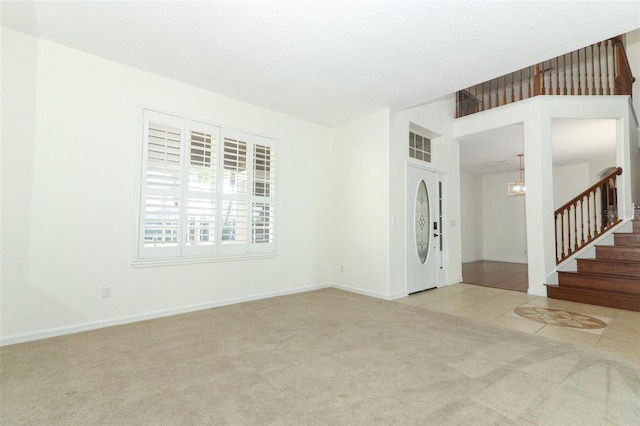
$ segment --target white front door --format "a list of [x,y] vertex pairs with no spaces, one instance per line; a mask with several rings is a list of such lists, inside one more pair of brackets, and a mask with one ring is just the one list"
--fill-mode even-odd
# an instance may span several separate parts
[[407,289],[409,294],[436,287],[438,279],[440,236],[438,229],[439,216],[438,209],[438,182],[437,173],[408,165],[408,174],[407,210],[408,214],[407,227]]

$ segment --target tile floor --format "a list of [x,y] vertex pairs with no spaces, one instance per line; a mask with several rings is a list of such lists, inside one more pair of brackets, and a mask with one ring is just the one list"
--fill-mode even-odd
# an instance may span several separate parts
[[[640,312],[635,312],[552,299],[515,291],[485,287],[461,283],[426,291],[396,300],[396,302],[450,314],[559,340],[566,342],[589,346],[613,352],[640,365]],[[593,317],[605,323],[607,327],[596,329],[573,328],[526,319],[513,311],[520,307],[538,307],[564,310]]]

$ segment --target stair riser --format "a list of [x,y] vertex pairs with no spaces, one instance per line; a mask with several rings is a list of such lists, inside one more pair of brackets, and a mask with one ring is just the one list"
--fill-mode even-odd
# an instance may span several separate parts
[[596,246],[596,258],[600,259],[621,260],[632,261],[636,261],[640,262],[640,247],[607,246]]
[[630,297],[599,292],[590,292],[580,289],[576,289],[569,287],[547,287],[547,296],[551,298],[576,302],[610,307],[640,312],[640,297]]
[[567,285],[572,287],[596,290],[611,291],[640,296],[640,279],[636,278],[621,278],[601,276],[594,276],[582,274],[568,273],[558,272],[559,285],[563,286]]
[[596,259],[577,259],[577,272],[558,272],[558,285],[547,285],[547,297],[558,299],[635,311],[640,312],[640,221],[632,221],[633,233],[614,233],[614,246],[596,246]]
[[640,234],[634,234],[628,233],[626,234],[614,234],[614,244],[617,245],[640,246]]
[[629,276],[629,277],[640,278],[640,262],[636,263],[631,262],[627,263],[603,260],[598,259],[594,260],[578,259],[577,266],[578,272],[583,273],[609,274]]

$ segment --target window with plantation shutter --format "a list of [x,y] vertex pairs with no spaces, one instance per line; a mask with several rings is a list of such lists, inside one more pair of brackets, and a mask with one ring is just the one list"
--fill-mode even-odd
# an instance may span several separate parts
[[276,140],[264,137],[230,130],[177,116],[165,114],[150,110],[144,110],[144,123],[142,175],[140,191],[140,211],[138,249],[138,260],[206,258],[220,256],[241,256],[275,251],[275,158]]

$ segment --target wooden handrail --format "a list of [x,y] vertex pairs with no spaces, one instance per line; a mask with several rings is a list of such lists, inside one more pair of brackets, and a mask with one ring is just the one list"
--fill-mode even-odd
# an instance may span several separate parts
[[551,59],[467,88],[458,92],[457,100],[456,117],[461,117],[540,95],[632,95],[632,85],[635,80],[632,74],[621,37],[618,36]]
[[554,211],[557,215],[559,211],[565,209],[571,205],[575,204],[575,202],[584,197],[588,192],[593,190],[596,187],[602,186],[605,182],[606,183],[611,177],[623,174],[622,173],[622,168],[619,167],[606,176],[572,199]]
[[606,176],[554,211],[556,242],[556,263],[559,264],[584,247],[603,233],[621,221],[618,217],[616,176],[622,175],[622,168],[618,167]]

